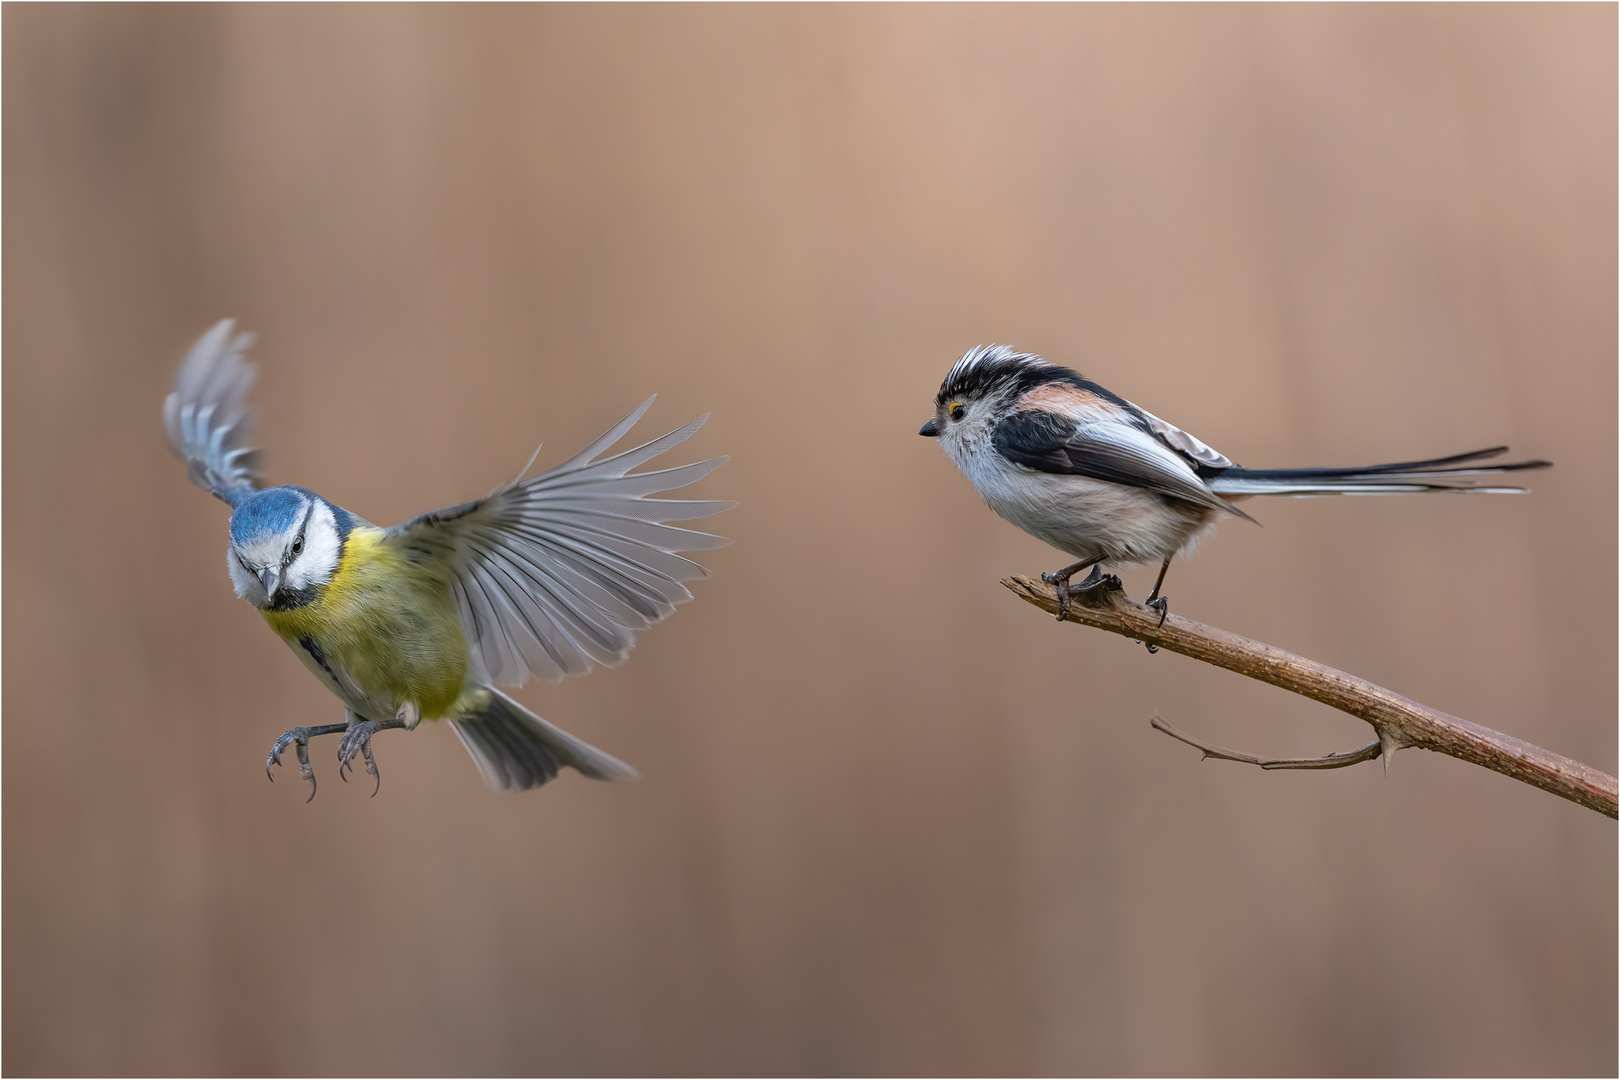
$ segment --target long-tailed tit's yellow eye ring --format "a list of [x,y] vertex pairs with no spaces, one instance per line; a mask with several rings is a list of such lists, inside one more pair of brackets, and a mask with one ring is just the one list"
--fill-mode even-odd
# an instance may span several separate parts
[[954,421],[959,421],[965,416],[965,407],[959,403],[953,403],[949,410],[949,416]]

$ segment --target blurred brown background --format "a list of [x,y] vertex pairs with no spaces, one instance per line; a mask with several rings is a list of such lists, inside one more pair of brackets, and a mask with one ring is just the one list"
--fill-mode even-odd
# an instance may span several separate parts
[[[919,427],[948,364],[975,343],[1005,341],[1074,366],[1250,465],[1369,464],[1503,443],[1557,461],[1529,497],[1269,501],[1170,574],[1173,609],[1336,664],[1426,702],[1613,771],[1616,767],[1616,10],[1612,5],[1388,7],[64,7],[4,8],[4,1070],[8,1073],[1227,1073],[1612,1074],[1616,1069],[1616,826],[1592,812],[1461,762],[1409,751],[1383,770],[1277,775],[1211,761],[1149,729],[1154,711],[1212,740],[1261,752],[1314,754],[1360,745],[1365,726],[1276,690],[1051,619],[1004,592],[998,577],[1055,568],[1061,557],[994,518]],[[380,523],[480,494],[512,474],[539,440],[555,463],[655,390],[648,436],[710,409],[715,417],[680,457],[736,456],[693,493],[740,499],[695,602],[645,637],[626,668],[519,694],[543,714],[641,768],[631,787],[564,780],[526,797],[495,797],[442,726],[379,739],[382,792],[337,782],[334,743],[315,744],[320,796],[262,777],[264,753],[286,726],[338,720],[340,708],[229,588],[223,507],[190,487],[161,442],[159,406],[185,347],[224,314],[255,330],[270,480],[302,483]]]

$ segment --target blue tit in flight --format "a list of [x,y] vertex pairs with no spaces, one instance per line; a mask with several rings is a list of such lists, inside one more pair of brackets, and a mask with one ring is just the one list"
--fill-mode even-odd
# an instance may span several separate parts
[[272,780],[282,752],[291,745],[315,796],[307,743],[316,736],[339,733],[339,777],[360,757],[377,790],[380,779],[370,744],[377,732],[446,718],[492,790],[523,790],[541,786],[566,765],[593,779],[624,782],[638,777],[630,766],[545,721],[495,687],[522,685],[531,675],[553,681],[626,661],[637,631],[661,621],[692,596],[684,583],[707,575],[705,568],[676,553],[717,548],[728,540],[666,523],[712,516],[734,503],[648,497],[693,483],[725,463],[726,456],[652,472],[629,471],[685,441],[703,425],[707,414],[649,443],[603,458],[653,404],[650,398],[579,453],[546,473],[504,485],[486,498],[431,512],[384,530],[300,486],[259,487],[259,452],[247,446],[254,418],[245,401],[256,368],[243,357],[253,338],[225,319],[190,349],[163,410],[167,438],[195,484],[231,505],[227,566],[237,595],[251,603],[301,660],[345,705],[345,722],[289,729],[276,740],[265,765]]

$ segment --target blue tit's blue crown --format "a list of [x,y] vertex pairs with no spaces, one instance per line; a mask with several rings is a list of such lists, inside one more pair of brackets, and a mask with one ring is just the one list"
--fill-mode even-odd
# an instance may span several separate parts
[[233,544],[244,545],[260,537],[280,535],[294,528],[307,512],[309,494],[300,488],[292,486],[278,486],[254,492],[237,503],[231,516],[230,533]]
[[282,535],[296,527],[305,516],[309,503],[325,503],[332,511],[340,540],[346,538],[356,521],[352,514],[328,502],[312,491],[296,485],[283,485],[253,492],[235,505],[230,522],[231,542],[239,546],[261,537]]

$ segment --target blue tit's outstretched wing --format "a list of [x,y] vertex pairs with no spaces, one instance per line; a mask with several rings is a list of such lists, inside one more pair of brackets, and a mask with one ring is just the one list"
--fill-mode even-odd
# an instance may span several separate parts
[[193,345],[176,376],[174,391],[167,397],[164,407],[165,430],[172,450],[187,463],[191,482],[233,505],[256,487],[259,476],[259,452],[244,445],[251,435],[255,417],[246,405],[246,394],[256,374],[256,367],[243,357],[254,338],[250,333],[236,334],[234,320],[226,319],[216,324]]
[[483,679],[499,685],[520,685],[533,674],[552,681],[588,672],[596,662],[612,667],[626,660],[637,630],[659,622],[692,596],[682,583],[708,574],[703,567],[674,553],[720,547],[729,542],[721,537],[667,525],[669,521],[703,518],[733,506],[731,502],[657,499],[647,496],[691,484],[729,460],[722,457],[660,471],[633,474],[629,471],[688,439],[706,421],[707,415],[653,441],[601,460],[595,460],[630,430],[652,404],[653,397],[571,459],[540,476],[518,480],[482,500],[429,513],[389,530],[387,540],[416,562],[447,568],[466,636]]

